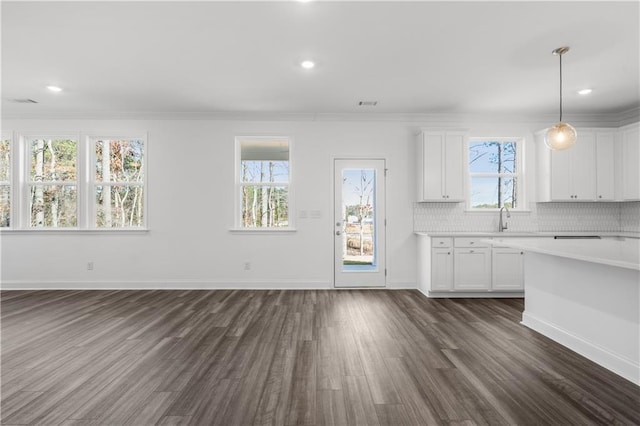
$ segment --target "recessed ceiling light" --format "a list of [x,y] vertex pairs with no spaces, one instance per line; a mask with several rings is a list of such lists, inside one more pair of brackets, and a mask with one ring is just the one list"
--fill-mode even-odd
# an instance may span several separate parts
[[315,63],[309,60],[306,60],[300,63],[301,66],[306,69],[310,69],[315,67]]
[[47,90],[48,89],[53,92],[61,92],[62,90],[63,89],[57,86],[49,85],[51,86],[47,86]]
[[583,95],[587,95],[591,93],[592,93],[592,89],[588,88],[577,91],[579,92],[578,93],[578,94]]

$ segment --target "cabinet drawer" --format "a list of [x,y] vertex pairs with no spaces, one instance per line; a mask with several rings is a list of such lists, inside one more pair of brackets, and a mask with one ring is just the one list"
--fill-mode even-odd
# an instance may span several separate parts
[[487,238],[466,238],[463,237],[459,238],[455,238],[454,243],[454,247],[470,248],[477,247],[488,247],[487,243],[482,242],[482,240]]
[[432,247],[435,248],[448,248],[453,246],[453,238],[449,237],[436,237],[432,238]]

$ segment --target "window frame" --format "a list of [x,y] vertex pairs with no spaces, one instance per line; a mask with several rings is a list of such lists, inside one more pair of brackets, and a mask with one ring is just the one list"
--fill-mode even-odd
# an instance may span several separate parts
[[[525,138],[521,136],[513,137],[478,137],[474,136],[467,139],[464,152],[465,158],[465,196],[466,210],[473,213],[492,212],[500,211],[500,207],[496,208],[473,208],[471,200],[472,177],[503,177],[516,178],[519,197],[518,207],[514,208],[507,208],[513,212],[520,212],[529,211],[526,207],[526,196],[525,149]],[[469,165],[469,152],[471,144],[480,142],[496,142],[505,143],[510,142],[516,144],[516,167],[517,173],[471,173]]]
[[[295,232],[294,188],[293,181],[293,163],[292,159],[293,147],[293,137],[279,134],[272,135],[235,136],[235,141],[234,158],[234,219],[233,226],[230,230],[233,232],[250,233],[278,233]],[[288,182],[242,182],[241,174],[242,172],[242,153],[241,146],[243,142],[250,141],[271,141],[275,139],[279,139],[286,140],[288,144]],[[253,186],[276,187],[287,187],[287,191],[288,226],[284,227],[266,227],[254,228],[244,227],[242,223],[242,187],[249,185]]]
[[[7,131],[2,133],[2,138],[10,138],[11,142],[10,227],[0,227],[0,232],[55,233],[133,233],[148,232],[148,179],[149,173],[148,162],[148,137],[146,132],[122,132],[112,133],[108,132],[54,131]],[[142,184],[143,190],[143,225],[139,227],[98,227],[94,215],[96,210],[93,192],[95,181],[94,171],[96,154],[94,142],[98,140],[132,139],[143,140],[144,179]],[[31,225],[30,190],[33,183],[31,179],[31,150],[30,141],[36,139],[71,139],[77,141],[76,162],[76,178],[73,184],[69,181],[54,182],[53,185],[76,185],[76,227],[53,227],[49,226],[37,227]]]
[[16,159],[16,144],[13,132],[5,131],[1,131],[0,137],[2,141],[7,140],[9,141],[9,172],[8,181],[0,181],[0,187],[4,186],[8,186],[9,202],[9,226],[5,227],[0,226],[0,230],[10,230],[15,229],[16,217],[15,213],[16,195],[15,191]]
[[[18,160],[22,166],[18,174],[19,181],[17,186],[18,202],[16,206],[18,210],[15,223],[19,224],[17,229],[33,231],[70,231],[80,229],[81,219],[80,207],[82,204],[81,183],[81,139],[79,133],[75,132],[25,132],[19,134],[18,143],[20,147],[18,153],[20,157]],[[42,183],[43,185],[50,184],[56,186],[75,185],[76,189],[76,226],[57,227],[47,226],[37,227],[31,225],[30,192],[30,188],[36,184],[31,178],[31,151],[30,141],[36,139],[49,139],[60,140],[67,139],[76,141],[76,177],[75,181],[59,181]]]
[[[146,134],[144,135],[103,134],[91,134],[86,136],[86,148],[88,149],[87,184],[85,189],[86,193],[87,201],[83,206],[86,210],[85,217],[87,221],[87,228],[100,231],[122,231],[147,230],[148,193],[147,189],[148,173],[148,143]],[[123,182],[97,182],[95,172],[95,167],[97,159],[95,144],[99,141],[106,140],[143,140],[143,145],[142,154],[144,171],[142,184]],[[98,210],[95,199],[95,188],[100,185],[107,186],[141,186],[143,193],[143,224],[139,227],[101,227],[97,226],[97,216]]]

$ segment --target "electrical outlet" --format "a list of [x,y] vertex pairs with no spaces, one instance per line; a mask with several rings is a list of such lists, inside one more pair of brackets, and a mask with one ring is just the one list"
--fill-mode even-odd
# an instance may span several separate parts
[[92,261],[87,263],[87,269],[88,271],[92,271],[94,268],[94,261],[93,263]]
[[251,268],[251,262],[249,261],[245,261],[243,265],[244,265],[244,270],[250,270]]

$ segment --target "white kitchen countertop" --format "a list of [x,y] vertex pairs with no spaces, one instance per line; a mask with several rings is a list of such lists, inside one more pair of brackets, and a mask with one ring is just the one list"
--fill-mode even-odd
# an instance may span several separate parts
[[485,240],[486,243],[516,248],[521,250],[590,262],[631,269],[640,270],[640,240],[636,239],[617,240],[613,239],[561,239],[539,238],[494,238]]
[[448,232],[444,231],[428,231],[426,232],[415,232],[416,235],[434,237],[542,237],[565,236],[591,236],[610,237],[633,238],[640,238],[640,233],[630,232],[592,231],[507,231],[503,232],[479,231],[454,231]]

